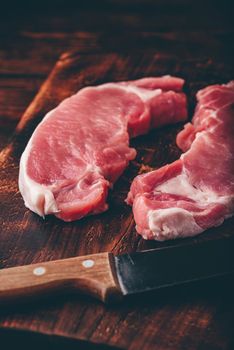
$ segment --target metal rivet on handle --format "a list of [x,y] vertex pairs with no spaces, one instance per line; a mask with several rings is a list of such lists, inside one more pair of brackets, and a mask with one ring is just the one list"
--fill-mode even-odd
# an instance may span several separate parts
[[82,265],[86,268],[90,268],[94,266],[94,261],[90,259],[86,260],[85,259],[82,263]]
[[36,267],[35,269],[34,267],[33,274],[39,276],[40,276],[44,274],[45,274],[46,270],[44,267]]

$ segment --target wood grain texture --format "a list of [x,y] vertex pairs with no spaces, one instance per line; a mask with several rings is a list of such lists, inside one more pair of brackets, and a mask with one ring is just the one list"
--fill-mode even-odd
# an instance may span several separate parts
[[80,53],[98,53],[114,51],[123,52],[143,51],[175,54],[187,58],[198,57],[202,59],[219,57],[223,60],[232,62],[233,41],[233,1],[229,0],[216,1],[210,0],[205,1],[179,0],[123,0],[84,1],[66,0],[56,0],[36,2],[11,0],[13,1],[1,3],[0,19],[0,150],[5,146],[19,119],[31,100],[38,90],[39,86],[52,68],[61,53],[68,50],[76,50]]
[[[233,75],[233,67],[227,60],[215,59],[208,57],[180,57],[175,54],[167,54],[154,51],[148,53],[136,52],[132,53],[82,54],[75,52],[63,54],[50,75],[25,113],[11,142],[0,154],[0,209],[1,213],[0,248],[0,263],[2,268],[107,251],[117,253],[136,251],[158,247],[213,239],[222,235],[227,237],[233,234],[233,220],[228,220],[221,226],[208,231],[199,237],[162,243],[142,240],[136,233],[131,210],[124,202],[131,182],[136,174],[146,171],[148,167],[157,168],[178,158],[180,153],[175,144],[175,136],[182,124],[152,131],[149,135],[132,140],[132,144],[138,151],[137,158],[133,161],[115,186],[109,197],[110,209],[105,213],[70,223],[65,223],[53,217],[48,217],[44,220],[26,209],[17,188],[18,166],[19,158],[33,130],[46,113],[63,99],[85,86],[104,82],[138,78],[143,76],[169,74],[177,75],[186,79],[186,92],[189,97],[190,117],[195,103],[195,94],[198,89],[212,83],[227,82]],[[159,297],[155,295],[128,300],[117,306],[106,306],[88,297],[83,296],[77,297],[71,296],[59,297],[12,309],[7,309],[0,316],[0,327],[24,329],[50,334],[63,335],[67,337],[129,349],[231,349],[234,343],[233,330],[234,313],[233,288],[230,283],[200,291],[195,289],[186,294],[174,291]]]
[[[21,31],[11,31],[5,35],[0,36],[1,45],[0,48],[0,150],[6,145],[9,137],[12,133],[19,119],[32,99],[35,95],[46,76],[50,71],[61,53],[67,50],[73,50],[78,48],[79,54],[99,54],[105,52],[134,52],[138,53],[144,51],[155,53],[158,52],[162,55],[174,55],[183,59],[196,60],[203,62],[214,59],[225,64],[232,65],[234,48],[233,33],[227,30],[215,30],[204,32],[199,31],[191,32],[172,31],[164,33],[160,32],[128,32],[127,34],[122,30],[114,32],[110,35],[105,32],[89,32],[85,31],[65,32],[57,25],[50,32],[42,31],[28,31],[23,21]],[[70,21],[67,19],[68,26]]]
[[120,300],[122,296],[115,274],[115,268],[112,269],[113,261],[113,255],[109,253],[101,253],[97,254],[87,255],[83,257],[77,257],[66,259],[62,259],[48,262],[8,268],[0,270],[0,303],[8,302],[14,302],[20,299],[25,301],[28,298],[36,298],[45,295],[53,296],[55,293],[68,292],[82,293],[90,295],[106,303],[111,301]]

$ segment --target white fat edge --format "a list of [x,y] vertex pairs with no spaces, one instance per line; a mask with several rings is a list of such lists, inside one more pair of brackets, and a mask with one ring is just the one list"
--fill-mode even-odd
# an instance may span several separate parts
[[134,93],[139,97],[145,102],[150,99],[161,94],[162,93],[162,89],[149,90],[147,89],[137,87],[133,85],[130,85],[125,88],[128,92],[132,92]]
[[49,118],[54,110],[50,110],[36,128],[33,133],[22,155],[21,155],[19,171],[19,189],[21,193],[24,200],[25,206],[34,212],[43,217],[46,215],[59,212],[54,196],[49,186],[44,186],[46,185],[39,184],[30,178],[27,173],[26,166],[27,168],[27,163],[32,146],[32,142],[33,138],[37,131],[39,125]]
[[[191,213],[181,208],[166,208],[164,209],[151,210],[148,214],[148,219],[149,227],[157,240],[162,240],[179,237],[183,237],[183,231],[185,232],[185,236],[195,235],[205,230],[197,225]],[[153,194],[162,193],[168,193],[176,195],[182,195],[191,199],[203,206],[214,203],[224,205],[229,210],[224,217],[226,219],[233,216],[234,200],[234,195],[225,195],[221,196],[204,186],[200,188],[197,188],[190,184],[189,178],[184,167],[181,174],[157,186]],[[196,138],[204,137],[203,131],[196,134]],[[181,156],[182,160],[184,156],[189,150]],[[164,218],[165,222],[163,223]]]
[[213,203],[218,203],[226,205],[230,199],[229,195],[224,196],[220,196],[216,193],[206,188],[201,189],[195,187],[189,183],[188,177],[184,170],[181,174],[157,186],[153,194],[162,193],[167,193],[175,195],[181,195],[193,200],[198,203],[203,204],[201,205]]
[[154,238],[161,241],[174,238],[192,236],[196,235],[204,231],[204,229],[198,225],[190,212],[184,209],[180,208],[167,208],[163,209],[150,210],[148,213],[148,220],[149,228],[151,231]]
[[33,180],[28,176],[26,168],[31,146],[29,143],[26,148],[21,157],[20,163],[19,178],[19,189],[22,195],[24,200],[25,206],[34,212],[43,217],[48,214],[55,213],[59,211],[53,194],[49,187],[44,185],[39,184]]
[[162,89],[149,90],[144,88],[138,87],[130,84],[128,85],[117,85],[114,83],[109,83],[101,85],[100,85],[95,88],[100,89],[101,89],[108,86],[108,87],[112,87],[116,89],[122,90],[136,94],[143,102],[145,102],[150,99],[161,94],[162,93]]
[[[195,201],[202,204],[218,203],[230,207],[230,203],[234,201],[234,193],[231,197],[230,194],[226,195],[219,195],[215,192],[203,185],[200,186],[200,188],[193,186],[189,181],[189,177],[184,166],[181,174],[166,181],[156,187],[153,194],[162,193],[168,193],[170,194],[186,196]],[[181,155],[180,159],[182,160],[190,151],[195,145],[197,139],[206,137],[206,131],[201,131],[196,134],[195,139],[192,144],[189,150]]]
[[[49,214],[58,213],[59,211],[57,204],[52,191],[56,188],[58,184],[53,184],[48,186],[40,184],[36,182],[28,176],[26,168],[31,148],[32,148],[33,139],[35,135],[38,131],[38,127],[48,120],[57,107],[56,108],[48,112],[42,120],[38,125],[34,131],[22,155],[20,160],[19,181],[19,188],[21,193],[24,200],[25,206],[34,212],[43,217]],[[88,164],[85,172],[96,172],[103,176],[101,168],[94,164]],[[78,188],[83,177],[76,180]],[[94,188],[100,184],[98,183],[93,185]],[[112,187],[112,184],[109,185]]]
[[[58,213],[59,211],[56,201],[53,194],[53,190],[57,188],[58,183],[53,184],[48,186],[39,184],[29,177],[26,170],[27,164],[28,159],[32,145],[31,138],[26,148],[21,157],[20,163],[19,184],[19,188],[22,195],[24,199],[25,206],[39,215],[44,217],[45,215]],[[87,172],[96,172],[103,176],[101,170],[98,166],[89,164],[88,163],[85,174],[82,177],[77,179],[77,188],[80,188],[82,180]],[[93,184],[92,187],[93,189],[99,186],[99,182]]]
[[[22,155],[20,160],[19,181],[19,188],[21,193],[24,200],[25,206],[31,210],[39,215],[44,217],[46,215],[59,212],[52,190],[56,188],[56,184],[48,186],[43,185],[36,182],[29,177],[26,169],[31,147],[32,147],[33,138],[38,131],[38,128],[51,117],[52,113],[58,108],[63,101],[59,105],[47,113],[42,120],[37,126],[32,134],[30,139]],[[86,171],[97,172],[103,176],[101,168],[94,164],[88,164]],[[101,88],[106,85],[112,85],[111,83],[107,83],[93,88],[97,89]],[[87,87],[80,90],[79,92],[91,88]],[[112,189],[113,184],[109,182],[109,185]],[[79,187],[79,183],[80,177],[76,185]],[[127,130],[120,130],[120,134],[121,133]],[[68,99],[77,94],[75,94],[67,98]],[[95,187],[98,186],[98,183],[93,186]],[[115,83],[113,86],[116,88]]]

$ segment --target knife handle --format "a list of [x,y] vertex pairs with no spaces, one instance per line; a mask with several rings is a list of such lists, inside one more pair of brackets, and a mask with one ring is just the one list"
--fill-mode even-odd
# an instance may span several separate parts
[[38,296],[64,290],[77,291],[94,296],[104,302],[107,302],[113,299],[117,299],[122,296],[115,274],[115,270],[113,262],[113,255],[109,252],[90,255],[46,262],[29,265],[7,268],[0,270],[0,302],[5,301],[10,301],[19,298]]

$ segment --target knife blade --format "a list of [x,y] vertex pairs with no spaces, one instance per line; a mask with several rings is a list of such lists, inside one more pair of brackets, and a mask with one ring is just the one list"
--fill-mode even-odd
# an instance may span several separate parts
[[167,287],[190,283],[226,275],[234,273],[234,256],[233,252],[234,244],[233,239],[225,239],[221,240],[216,240],[193,244],[187,244],[179,246],[172,246],[154,250],[144,251],[140,253],[132,254],[126,254],[115,257],[115,261],[118,279],[123,295],[129,295]]
[[44,294],[53,294],[58,291],[75,291],[89,294],[104,302],[110,302],[126,296],[173,286],[188,284],[192,282],[205,280],[234,273],[234,236],[204,242],[178,245],[140,252],[115,256],[111,253],[101,253],[84,256],[58,260],[29,265],[0,269],[0,302],[4,302],[31,297],[37,297]]

